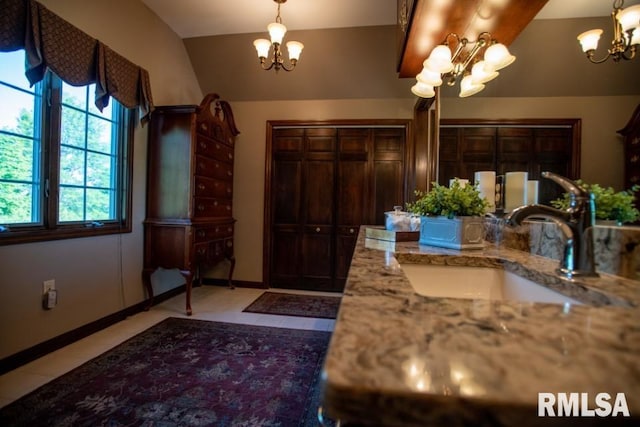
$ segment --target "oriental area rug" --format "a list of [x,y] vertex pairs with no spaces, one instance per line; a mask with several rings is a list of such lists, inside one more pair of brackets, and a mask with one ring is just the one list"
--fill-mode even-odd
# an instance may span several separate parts
[[265,292],[242,311],[247,312],[304,317],[335,319],[340,305],[341,297],[293,294],[274,292]]
[[0,425],[5,426],[245,426],[258,427],[317,426],[317,409],[320,403],[319,377],[331,332],[266,327],[177,318],[168,318],[107,352],[43,386],[0,410]]

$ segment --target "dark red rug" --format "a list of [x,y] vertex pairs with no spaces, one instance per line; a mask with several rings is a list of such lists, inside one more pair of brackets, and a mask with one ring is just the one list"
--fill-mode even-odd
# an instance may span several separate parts
[[169,318],[0,410],[0,426],[174,426],[317,426],[316,414],[320,399],[319,377],[330,336],[330,332],[275,328],[176,318]]
[[265,292],[242,311],[247,312],[293,316],[335,319],[340,305],[341,298],[332,296],[321,296],[293,294],[274,292]]

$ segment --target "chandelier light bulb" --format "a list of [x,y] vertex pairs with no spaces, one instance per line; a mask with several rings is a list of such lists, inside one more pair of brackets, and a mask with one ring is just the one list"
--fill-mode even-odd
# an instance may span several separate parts
[[281,44],[285,34],[287,30],[284,25],[280,23],[274,22],[275,23],[270,23],[267,27],[271,39],[271,43],[276,43]]
[[419,97],[426,98],[431,98],[435,96],[435,91],[433,87],[429,85],[422,83],[418,81],[411,89],[412,93],[417,96]]
[[583,52],[587,52],[588,51],[597,49],[598,43],[600,38],[603,31],[602,29],[594,29],[581,33],[577,38],[581,45]]
[[486,68],[486,64],[485,61],[479,61],[473,65],[471,73],[472,79],[474,84],[481,84],[486,83],[496,78],[500,74],[496,71],[492,71]]
[[638,5],[634,5],[621,10],[618,12],[617,19],[620,24],[623,31],[625,32],[631,29],[638,28],[640,25],[640,4]]
[[496,71],[501,69],[509,65],[514,61],[515,61],[516,57],[510,54],[506,46],[500,43],[496,43],[488,47],[485,53],[484,58],[486,65],[485,70],[491,70]]
[[448,46],[444,45],[437,45],[432,51],[429,57],[425,63],[431,70],[441,73],[447,73],[453,70],[453,66],[451,54],[451,51]]
[[478,84],[474,83],[471,74],[465,76],[462,80],[460,84],[460,92],[459,97],[466,97],[471,96],[483,90],[485,86],[484,84]]
[[257,51],[259,57],[263,58],[267,58],[269,54],[271,43],[269,40],[265,39],[256,39],[253,43]]
[[415,77],[418,81],[427,85],[434,86],[440,86],[442,83],[441,74],[426,67],[422,68],[424,69]]
[[289,59],[292,61],[296,61],[299,59],[302,49],[303,51],[304,46],[301,42],[295,41],[290,41],[286,43],[289,55]]

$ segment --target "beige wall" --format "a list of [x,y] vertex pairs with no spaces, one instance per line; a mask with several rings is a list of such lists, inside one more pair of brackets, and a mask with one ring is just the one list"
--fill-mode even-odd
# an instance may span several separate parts
[[[135,132],[133,188],[133,233],[120,235],[5,246],[0,247],[0,359],[140,302],[144,297],[141,281],[143,241],[141,224],[144,219],[147,129],[138,127]],[[43,4],[57,14],[108,45],[128,59],[149,70],[155,103],[198,103],[202,96],[185,49],[180,39],[140,2],[127,0],[94,1],[77,0],[43,0]],[[49,311],[41,309],[42,281],[55,278],[59,295],[57,308]]]

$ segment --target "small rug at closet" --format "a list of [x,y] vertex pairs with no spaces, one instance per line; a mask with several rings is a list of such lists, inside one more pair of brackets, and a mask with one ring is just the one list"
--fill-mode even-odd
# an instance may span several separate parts
[[247,312],[304,317],[335,319],[340,305],[341,297],[308,295],[273,292],[265,292],[242,311]]
[[176,318],[168,318],[90,361],[0,409],[0,426],[122,426],[126,425],[167,426],[316,426],[320,393],[319,378],[331,332],[268,327]]

